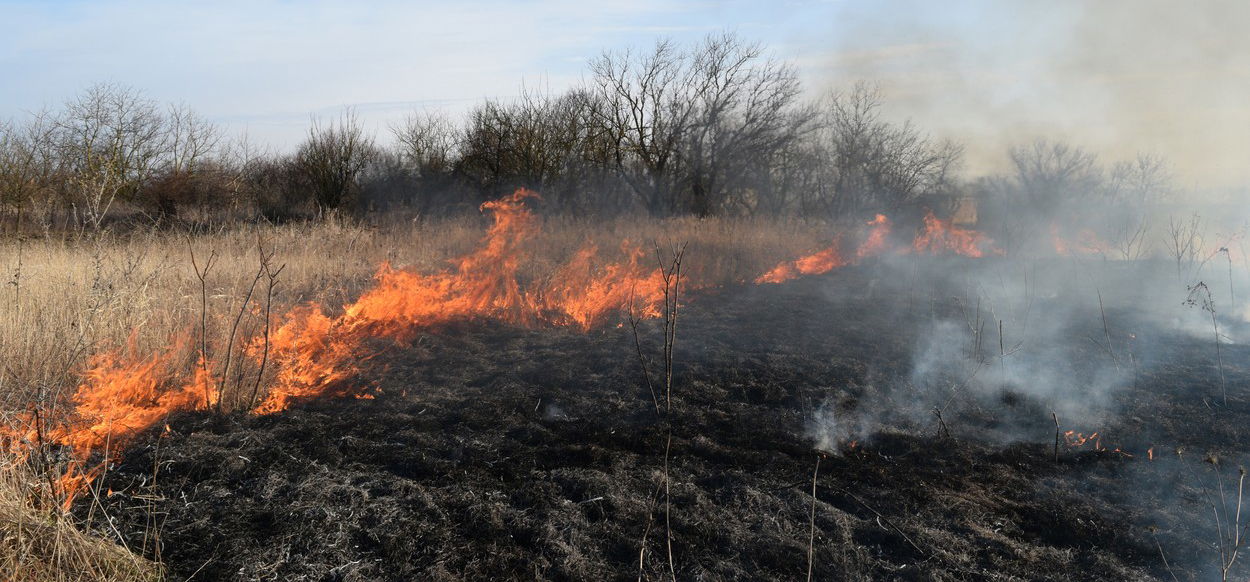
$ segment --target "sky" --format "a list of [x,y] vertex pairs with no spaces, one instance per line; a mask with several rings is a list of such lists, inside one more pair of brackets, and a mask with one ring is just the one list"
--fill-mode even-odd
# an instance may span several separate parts
[[1145,152],[1166,156],[1181,181],[1215,187],[1250,183],[1250,2],[1215,0],[1182,3],[1169,0],[944,0],[787,0],[776,2],[670,0],[421,2],[321,0],[132,1],[0,1],[0,20],[11,23],[0,40],[0,118],[17,118],[30,111],[57,106],[91,84],[104,81],[130,86],[159,101],[184,103],[232,133],[281,149],[293,147],[306,133],[311,117],[332,117],[348,105],[384,140],[389,126],[413,111],[432,110],[459,116],[484,98],[508,99],[526,88],[558,92],[583,80],[588,60],[605,50],[650,46],[660,37],[691,44],[711,33],[730,31],[763,44],[772,56],[794,63],[812,99],[865,79],[882,87],[886,115],[966,144],[969,175],[1005,170],[1007,147],[1041,137],[1072,142],[1112,161]]

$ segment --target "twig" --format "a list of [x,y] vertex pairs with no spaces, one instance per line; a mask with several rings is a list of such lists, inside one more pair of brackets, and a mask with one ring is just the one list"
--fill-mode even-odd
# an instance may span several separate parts
[[928,554],[912,541],[903,530],[896,525],[885,516],[873,508],[857,496],[845,489],[836,487],[834,489],[848,496],[870,511],[901,535],[906,542],[910,545],[918,552],[927,556]]
[[1099,303],[1101,317],[1107,344],[1106,345],[1108,352],[1118,371],[1119,365],[1118,359],[1115,354],[1111,336],[1106,316],[1100,291],[1096,289]]
[[[232,355],[234,351],[235,338],[238,327],[254,293],[256,287],[264,272],[263,257],[261,263],[239,309],[230,331],[226,345],[226,355],[221,375],[222,381],[221,387],[223,394],[219,394],[217,402],[217,413],[221,413],[225,386],[228,381],[230,368],[232,361]],[[236,390],[235,397],[237,402],[238,395]]]
[[669,471],[669,463],[671,444],[671,428],[667,438],[665,453],[664,467],[665,509],[666,535],[666,541],[670,573],[674,581],[676,580],[675,567],[672,549],[671,514],[671,500],[670,487],[671,483]]
[[657,415],[661,413],[658,397],[649,370],[649,366],[641,347],[638,330],[638,326],[640,319],[635,315],[634,308],[634,296],[631,291],[628,316],[628,319],[633,335],[636,350],[644,376],[654,403]]
[[817,457],[812,479],[812,501],[810,517],[810,526],[808,556],[808,562],[807,581],[811,582],[813,575],[814,553],[815,525],[815,518],[817,499],[817,480],[822,454]]
[[639,563],[639,582],[643,580],[644,575],[645,557],[647,548],[646,543],[651,527],[654,521],[654,509],[657,504],[662,484],[657,484],[655,492],[648,510],[647,521],[642,538],[640,542]]
[[1054,422],[1055,428],[1054,453],[1054,461],[1059,462],[1060,429],[1056,413],[1052,410],[1052,418]]
[[1157,532],[1152,528],[1151,532],[1161,557],[1164,567],[1175,582],[1179,582],[1179,581],[1167,560],[1166,556],[1157,536]]

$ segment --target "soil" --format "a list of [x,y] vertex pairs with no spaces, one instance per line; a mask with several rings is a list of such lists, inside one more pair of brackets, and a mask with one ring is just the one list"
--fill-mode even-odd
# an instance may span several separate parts
[[[690,295],[680,311],[671,397],[648,390],[629,326],[589,332],[520,328],[472,320],[432,331],[403,346],[379,342],[367,372],[352,380],[374,386],[375,399],[317,399],[271,416],[180,414],[135,443],[101,481],[111,494],[76,508],[98,528],[163,561],[173,580],[606,580],[610,579],[791,580],[823,580],[1058,580],[1219,579],[1219,538],[1211,503],[1238,501],[1235,454],[1246,449],[1250,416],[1250,349],[1223,345],[1228,404],[1222,403],[1212,344],[1113,307],[1106,315],[1150,357],[1127,362],[1125,348],[1114,364],[1134,368],[1131,382],[1110,394],[1101,426],[1071,426],[1060,416],[1063,430],[1100,431],[1105,450],[1056,444],[1050,404],[1022,390],[961,391],[960,371],[938,393],[915,382],[915,349],[934,320],[960,319],[969,305],[955,300],[958,291],[854,267],[786,284],[719,289]],[[1061,376],[1108,365],[1112,356],[1094,348],[1104,331],[1097,308],[1080,316]],[[662,323],[649,320],[638,331],[657,383]],[[997,338],[973,357],[1000,366]],[[841,438],[821,438],[831,417]]]

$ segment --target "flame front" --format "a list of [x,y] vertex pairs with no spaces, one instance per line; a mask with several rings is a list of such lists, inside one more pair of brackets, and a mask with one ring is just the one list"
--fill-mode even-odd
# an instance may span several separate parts
[[[784,261],[756,279],[756,284],[784,282],[801,276],[822,274],[835,268],[857,263],[863,260],[890,252],[891,223],[885,215],[878,214],[867,224],[870,228],[855,252],[853,261],[844,260],[839,252],[840,239],[836,239],[831,247],[792,261]],[[940,254],[952,254],[977,258],[990,254],[1002,254],[983,233],[953,225],[952,221],[939,219],[929,210],[923,220],[923,227],[916,235],[910,247],[895,249],[898,254],[910,253],[935,255]]]
[[818,275],[848,264],[842,257],[840,251],[840,239],[835,239],[830,247],[792,261],[783,262],[764,274],[755,279],[755,284],[772,283],[781,283],[805,275]]
[[[472,319],[490,319],[524,326],[543,325],[575,327],[586,331],[604,322],[612,312],[633,305],[640,317],[658,317],[666,286],[659,268],[647,269],[639,265],[644,252],[626,242],[621,247],[628,260],[596,269],[597,247],[591,244],[582,249],[547,282],[523,288],[517,274],[527,256],[525,243],[539,233],[537,221],[524,203],[537,195],[529,190],[519,190],[510,197],[482,204],[482,210],[492,212],[494,221],[476,251],[453,262],[454,268],[432,274],[424,274],[383,265],[375,278],[377,283],[335,317],[328,317],[317,304],[295,309],[270,339],[271,355],[280,372],[266,399],[254,409],[260,414],[284,410],[295,399],[316,396],[363,396],[364,386],[346,382],[370,354],[364,343],[375,337],[407,342],[423,330],[454,321]],[[253,343],[252,354],[258,356],[264,344]]]
[[951,221],[939,219],[930,209],[923,220],[923,229],[914,240],[912,247],[913,252],[923,254],[937,254],[948,253],[977,258],[984,257],[987,252],[999,253],[992,246],[991,241],[978,231],[954,226]]
[[[281,411],[300,398],[320,396],[372,397],[365,385],[350,381],[376,351],[368,345],[371,340],[409,341],[425,330],[458,320],[489,319],[525,326],[546,325],[588,330],[610,321],[612,315],[628,308],[638,317],[658,317],[668,286],[660,269],[642,267],[643,250],[626,242],[621,246],[625,261],[599,266],[597,246],[587,244],[549,278],[523,286],[517,273],[529,257],[526,244],[539,233],[538,221],[525,204],[538,195],[524,188],[505,198],[483,204],[481,210],[492,214],[493,221],[476,251],[451,262],[451,267],[438,273],[424,274],[383,264],[376,273],[374,285],[334,316],[317,303],[304,304],[277,318],[278,324],[268,338],[256,337],[244,341],[246,355],[258,362],[265,357],[275,370],[266,395],[252,411],[263,414]],[[136,354],[132,342],[128,349],[101,353],[90,360],[82,382],[71,399],[72,411],[50,423],[32,413],[1,432],[10,450],[25,459],[39,445],[67,446],[72,452],[56,491],[66,508],[83,492],[110,459],[131,438],[177,411],[204,409],[218,404],[217,363],[189,351],[186,333],[165,352],[146,356]],[[189,372],[177,364],[195,361]]]
[[1093,230],[1087,228],[1081,230],[1075,240],[1070,240],[1064,237],[1058,224],[1052,223],[1050,229],[1053,247],[1057,255],[1064,256],[1095,254],[1106,255],[1111,246],[1099,238]]

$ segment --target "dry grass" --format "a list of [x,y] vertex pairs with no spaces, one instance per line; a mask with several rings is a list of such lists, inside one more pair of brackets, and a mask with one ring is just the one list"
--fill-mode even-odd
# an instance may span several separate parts
[[37,478],[20,465],[7,463],[0,467],[0,578],[35,582],[104,581],[143,581],[160,579],[161,571],[157,564],[137,556],[126,549],[100,537],[84,533],[54,508],[44,508],[38,493],[47,491]]
[[[85,240],[11,240],[0,242],[0,324],[6,332],[0,336],[0,400],[12,411],[33,401],[57,402],[76,386],[83,364],[94,351],[131,344],[140,354],[154,351],[198,323],[201,292],[190,261],[191,248],[200,260],[215,252],[217,259],[207,278],[210,345],[221,345],[257,271],[257,236],[276,253],[274,263],[286,265],[276,290],[275,314],[301,302],[316,301],[332,310],[356,297],[383,262],[429,272],[446,267],[447,260],[472,250],[482,235],[486,219],[469,218],[419,222],[395,220],[382,224],[328,222],[232,229],[188,238],[185,234],[150,232],[101,236]],[[648,247],[657,242],[690,241],[690,279],[716,285],[748,281],[777,262],[828,243],[829,229],[818,225],[751,220],[618,220],[605,223],[553,218],[546,221],[521,276],[542,279],[589,240],[598,245],[606,260],[618,257],[620,244],[626,240]],[[245,317],[239,333],[256,331],[255,317]]]

